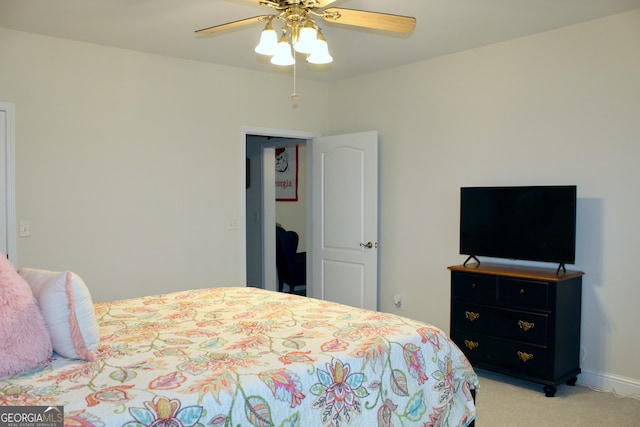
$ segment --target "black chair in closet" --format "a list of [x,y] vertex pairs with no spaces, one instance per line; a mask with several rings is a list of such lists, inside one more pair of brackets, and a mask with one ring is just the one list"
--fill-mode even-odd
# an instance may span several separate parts
[[287,285],[289,293],[293,293],[301,295],[306,295],[306,252],[297,252],[299,239],[298,234],[294,231],[285,229],[277,225],[276,230],[276,261],[278,277],[278,291],[283,292],[285,283]]

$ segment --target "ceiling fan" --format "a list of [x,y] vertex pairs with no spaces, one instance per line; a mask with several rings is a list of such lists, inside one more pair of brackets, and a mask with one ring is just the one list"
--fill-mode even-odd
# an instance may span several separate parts
[[[195,34],[212,34],[259,22],[267,22],[261,35],[260,42],[255,49],[257,53],[271,56],[271,63],[278,65],[295,65],[295,59],[291,52],[292,46],[294,51],[307,55],[307,62],[318,64],[324,64],[332,62],[332,58],[329,54],[326,40],[315,20],[323,20],[329,22],[364,28],[401,33],[410,33],[415,27],[417,20],[413,17],[333,7],[326,8],[337,0],[251,0],[275,10],[275,14],[266,14],[227,23],[197,30]],[[282,29],[279,37],[273,25],[274,21],[282,23]]]

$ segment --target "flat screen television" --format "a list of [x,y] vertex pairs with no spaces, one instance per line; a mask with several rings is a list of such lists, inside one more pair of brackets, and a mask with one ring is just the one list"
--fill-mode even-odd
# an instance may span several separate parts
[[462,187],[460,195],[460,253],[469,256],[465,263],[480,256],[557,263],[564,269],[564,263],[575,264],[576,210],[577,186],[520,186],[498,187]]

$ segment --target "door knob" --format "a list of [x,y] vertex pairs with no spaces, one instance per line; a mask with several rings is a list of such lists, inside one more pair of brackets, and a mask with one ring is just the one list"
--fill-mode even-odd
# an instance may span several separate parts
[[[366,243],[360,243],[360,246],[363,247],[368,248],[370,249],[374,247],[374,244],[370,241]],[[377,247],[377,242],[375,246]]]

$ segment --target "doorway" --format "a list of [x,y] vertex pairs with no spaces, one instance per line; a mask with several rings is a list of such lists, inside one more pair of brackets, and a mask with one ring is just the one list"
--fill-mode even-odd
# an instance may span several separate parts
[[[258,287],[270,290],[277,290],[277,280],[275,246],[275,227],[278,222],[288,228],[294,229],[301,237],[299,251],[310,250],[306,237],[309,233],[307,218],[309,214],[307,197],[309,193],[307,187],[307,160],[306,143],[318,134],[317,133],[269,129],[243,128],[246,173],[244,238],[246,263],[245,264],[245,282],[247,286]],[[276,202],[275,191],[275,148],[294,145],[299,146],[298,157],[298,200],[289,202]]]
[[[242,135],[242,170],[245,170],[245,159],[247,152],[247,137],[251,135],[276,138],[290,138],[303,140],[306,145],[306,207],[304,215],[306,219],[307,280],[306,295],[319,299],[326,299],[368,309],[377,310],[378,210],[378,154],[378,133],[374,131],[322,137],[306,133],[245,130]],[[260,146],[260,160],[257,156],[254,161],[247,157],[250,174],[247,178],[247,185],[254,187],[255,177],[263,181],[255,184],[263,194],[255,210],[247,209],[247,197],[241,197],[241,218],[240,233],[241,243],[247,250],[243,251],[243,280],[246,285],[261,287],[268,290],[277,290],[275,238],[276,231],[275,192],[275,147]],[[250,246],[255,253],[262,252],[261,256],[251,258],[263,264],[258,266],[249,263],[247,255]],[[246,280],[248,272],[258,278],[261,271],[262,282]],[[255,224],[257,234],[250,234],[249,224]]]

